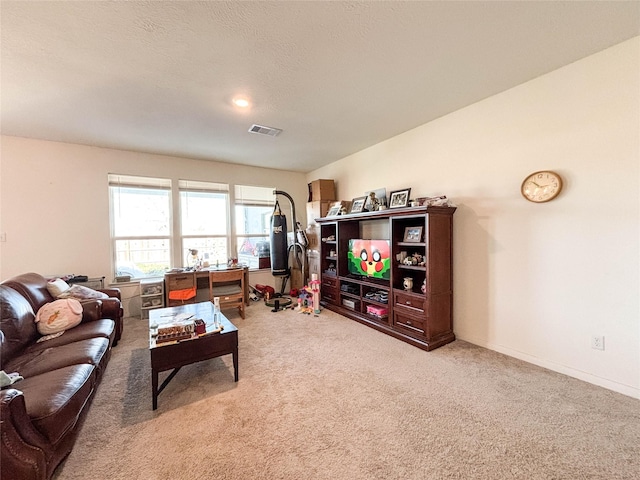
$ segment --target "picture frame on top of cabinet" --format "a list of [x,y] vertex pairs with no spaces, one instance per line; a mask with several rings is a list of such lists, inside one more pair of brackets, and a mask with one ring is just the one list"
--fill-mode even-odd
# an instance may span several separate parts
[[350,213],[359,213],[363,212],[366,201],[368,197],[367,196],[363,196],[361,197],[357,197],[352,200],[351,208]]
[[327,213],[327,217],[335,216],[339,215],[342,208],[342,202],[338,201],[339,202],[334,202],[330,207]]
[[386,188],[380,188],[378,189],[365,192],[365,203],[363,211],[375,211],[382,210],[387,208]]
[[413,227],[406,227],[404,233],[403,242],[410,243],[417,243],[421,242],[422,238],[423,226],[415,226]]
[[389,208],[399,208],[408,206],[411,188],[406,188],[401,190],[397,190],[390,193]]

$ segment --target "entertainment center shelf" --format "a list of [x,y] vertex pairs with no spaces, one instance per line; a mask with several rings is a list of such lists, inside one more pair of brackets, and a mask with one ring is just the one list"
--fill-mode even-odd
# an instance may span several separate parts
[[[452,312],[453,291],[452,274],[452,226],[455,207],[428,207],[393,208],[384,211],[358,213],[315,219],[320,226],[320,247],[321,303],[324,307],[425,350],[429,351],[454,340]],[[356,263],[368,271],[356,276]],[[350,246],[355,251],[349,256]]]

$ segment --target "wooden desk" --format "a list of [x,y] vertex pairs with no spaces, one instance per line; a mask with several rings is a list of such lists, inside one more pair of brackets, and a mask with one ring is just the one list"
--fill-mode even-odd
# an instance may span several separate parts
[[[191,271],[185,272],[165,273],[165,292],[166,304],[168,307],[186,304],[192,304],[201,301],[205,301],[209,300],[209,276],[210,272],[224,272],[228,270],[228,267],[210,268],[200,270],[195,272]],[[169,299],[170,291],[191,288],[196,286],[196,296],[183,302]],[[249,306],[249,271],[248,267],[236,267],[244,270],[245,295],[245,305]]]

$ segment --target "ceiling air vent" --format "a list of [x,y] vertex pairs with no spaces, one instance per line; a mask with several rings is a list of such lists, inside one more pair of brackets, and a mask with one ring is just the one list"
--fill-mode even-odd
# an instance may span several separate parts
[[275,128],[253,124],[247,132],[265,135],[274,137],[281,133],[283,130]]

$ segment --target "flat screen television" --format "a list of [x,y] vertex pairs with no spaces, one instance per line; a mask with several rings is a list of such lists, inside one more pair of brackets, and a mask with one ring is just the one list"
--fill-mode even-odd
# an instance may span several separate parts
[[348,264],[348,270],[350,274],[390,280],[390,240],[355,239],[349,239]]

